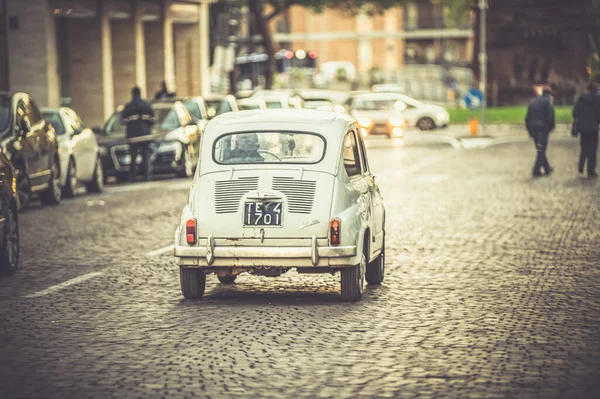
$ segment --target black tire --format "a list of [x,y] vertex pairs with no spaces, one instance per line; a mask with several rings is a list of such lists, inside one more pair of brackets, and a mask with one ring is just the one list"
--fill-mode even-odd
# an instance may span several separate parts
[[422,131],[432,130],[435,128],[435,124],[433,120],[431,118],[427,117],[423,117],[418,120],[416,124],[417,128],[418,128]]
[[206,281],[206,274],[202,270],[193,268],[186,268],[180,267],[180,279],[181,291],[183,295],[186,299],[196,299],[200,298],[204,295],[205,291]]
[[74,197],[76,194],[78,182],[77,184],[77,171],[75,163],[73,159],[70,159],[67,171],[66,183],[63,189],[63,197]]
[[223,276],[217,276],[219,281],[224,284],[233,284],[235,281],[237,277],[237,275],[227,275]]
[[188,178],[192,176],[194,172],[194,167],[191,154],[185,145],[181,143],[182,150],[181,161],[181,165],[184,167],[179,171],[177,171],[176,176],[182,178]]
[[27,175],[23,169],[18,168],[15,170],[15,174],[17,186],[17,193],[19,201],[19,206],[18,210],[22,211],[28,208],[30,204],[31,200],[31,186],[30,181]]
[[378,285],[382,283],[384,279],[385,275],[385,237],[382,246],[382,250],[380,254],[374,261],[367,264],[366,268],[366,272],[365,279],[369,285]]
[[86,183],[86,188],[89,193],[98,193],[102,191],[104,187],[105,177],[103,171],[103,167],[100,158],[97,158],[95,167],[92,181]]
[[0,253],[0,275],[5,276],[13,275],[17,271],[19,263],[20,248],[17,207],[11,203],[8,208],[5,222],[4,245]]
[[361,260],[361,264],[342,269],[341,274],[341,296],[344,301],[359,301],[362,297],[364,289],[364,271],[366,264],[366,259],[363,253]]
[[129,180],[129,176],[128,172],[117,172],[116,175],[117,180],[122,183],[128,182]]
[[57,205],[60,203],[62,192],[60,185],[60,171],[58,161],[56,158],[53,158],[48,188],[41,192],[40,193],[40,200],[43,205]]

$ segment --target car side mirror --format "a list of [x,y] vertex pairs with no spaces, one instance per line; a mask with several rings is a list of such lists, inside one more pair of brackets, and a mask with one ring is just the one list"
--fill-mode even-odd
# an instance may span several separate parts
[[79,135],[82,131],[82,129],[75,129],[72,134],[73,135]]
[[101,126],[95,126],[90,129],[92,130],[94,134],[99,135],[105,135],[105,133]]

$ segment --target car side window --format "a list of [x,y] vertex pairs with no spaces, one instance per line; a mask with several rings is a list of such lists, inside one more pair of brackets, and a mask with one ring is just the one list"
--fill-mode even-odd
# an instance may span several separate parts
[[25,104],[25,110],[29,118],[30,123],[33,125],[38,124],[41,120],[42,122],[43,117],[40,111],[34,102],[30,100],[28,100]]
[[22,132],[28,133],[31,129],[31,123],[29,115],[27,112],[26,106],[24,101],[20,100],[17,104],[16,111],[16,116],[15,121],[17,129],[18,127]]
[[369,171],[369,167],[366,153],[366,149],[362,135],[358,134],[360,135],[357,135],[359,148],[360,149],[362,169],[365,173]]
[[347,173],[350,178],[361,175],[361,165],[360,161],[359,150],[355,134],[351,129],[346,135],[344,139],[343,146],[343,156],[344,166]]

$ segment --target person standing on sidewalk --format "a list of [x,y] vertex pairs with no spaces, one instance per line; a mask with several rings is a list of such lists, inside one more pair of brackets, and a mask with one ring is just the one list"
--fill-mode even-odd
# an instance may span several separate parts
[[596,164],[598,143],[600,126],[600,96],[597,95],[598,87],[596,83],[589,83],[586,88],[588,91],[579,98],[573,110],[574,125],[573,134],[575,136],[580,135],[580,154],[578,167],[579,173],[584,173],[584,168],[587,160],[587,173],[589,177],[597,177]]
[[553,170],[548,161],[546,154],[550,133],[555,127],[555,112],[552,100],[554,93],[551,88],[547,87],[543,89],[542,95],[535,98],[531,103],[528,108],[525,122],[529,135],[534,141],[537,155],[533,169],[533,177],[537,177],[542,176],[542,168],[547,176],[551,174]]
[[154,123],[154,113],[151,107],[146,101],[142,100],[140,88],[136,86],[132,90],[132,101],[126,104],[121,114],[122,121],[126,124],[126,134],[129,144],[130,162],[129,179],[130,183],[136,180],[138,167],[137,162],[137,156],[141,153],[144,172],[144,180],[150,180],[152,171],[151,166],[150,141],[151,127]]

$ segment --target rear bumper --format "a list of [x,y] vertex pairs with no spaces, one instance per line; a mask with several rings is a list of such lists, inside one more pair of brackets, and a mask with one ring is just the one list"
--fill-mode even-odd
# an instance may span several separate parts
[[356,246],[322,247],[317,246],[317,239],[313,238],[311,247],[254,247],[214,246],[214,240],[209,238],[205,246],[199,247],[175,246],[174,255],[179,258],[180,265],[184,267],[251,267],[255,266],[284,267],[338,267],[353,266],[357,250]]

